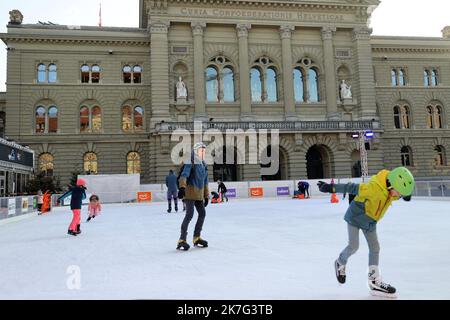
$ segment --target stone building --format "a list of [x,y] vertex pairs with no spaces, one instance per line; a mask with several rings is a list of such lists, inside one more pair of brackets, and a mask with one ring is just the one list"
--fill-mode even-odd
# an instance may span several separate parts
[[[38,169],[60,177],[64,184],[74,170],[103,174],[140,172],[143,183],[162,182],[168,170],[175,167],[170,158],[172,129],[192,128],[194,119],[203,121],[204,128],[227,129],[280,129],[280,171],[272,177],[260,176],[260,164],[216,165],[210,171],[211,179],[223,178],[227,180],[294,179],[359,176],[360,172],[358,147],[351,135],[357,130],[372,130],[376,137],[368,143],[369,173],[405,164],[419,177],[450,176],[446,156],[450,146],[449,116],[450,90],[450,29],[443,29],[443,38],[374,37],[367,25],[378,0],[282,0],[266,1],[252,0],[211,1],[141,0],[139,28],[90,27],[43,24],[24,24],[19,15],[12,15],[7,33],[0,35],[8,47],[6,107],[6,136],[35,150]],[[176,94],[180,82],[186,90],[186,97]]]

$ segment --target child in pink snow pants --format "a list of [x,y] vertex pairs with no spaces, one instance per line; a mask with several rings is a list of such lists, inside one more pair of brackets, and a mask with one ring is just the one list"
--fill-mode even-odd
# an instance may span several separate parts
[[68,234],[74,236],[75,236],[81,233],[80,226],[80,218],[82,202],[86,197],[86,183],[84,179],[78,179],[75,187],[71,187],[67,192],[58,198],[58,202],[63,201],[66,197],[71,196],[71,201],[70,205],[73,213],[73,218],[71,223],[69,226]]

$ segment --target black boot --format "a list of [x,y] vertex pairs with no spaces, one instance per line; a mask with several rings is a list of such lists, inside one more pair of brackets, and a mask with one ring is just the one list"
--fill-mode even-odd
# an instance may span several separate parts
[[169,199],[168,204],[168,208],[167,212],[170,213],[171,213],[172,209],[171,202]]
[[180,250],[188,251],[190,247],[188,243],[184,240],[179,240],[177,244],[177,248],[175,249]]
[[86,221],[87,222],[89,222],[90,221],[92,217],[90,215]]
[[178,212],[178,204],[176,201],[175,206],[175,211]]
[[68,232],[68,234],[74,236],[78,236],[76,235],[78,234],[73,231],[69,229]]
[[78,224],[77,227],[77,231],[74,233],[78,234],[81,234],[80,224]]
[[202,239],[199,237],[195,237],[193,241],[195,247],[199,246],[204,248],[208,247],[208,243],[207,241]]

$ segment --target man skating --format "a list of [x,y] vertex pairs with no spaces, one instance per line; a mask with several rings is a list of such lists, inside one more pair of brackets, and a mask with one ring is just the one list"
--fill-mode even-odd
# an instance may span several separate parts
[[395,297],[396,289],[389,284],[382,282],[379,266],[379,258],[380,246],[378,240],[376,229],[377,223],[382,218],[393,201],[403,198],[407,201],[409,201],[415,185],[414,178],[410,171],[406,168],[400,167],[391,171],[385,170],[380,171],[377,175],[373,176],[368,183],[358,184],[351,183],[345,184],[327,184],[321,180],[318,184],[320,191],[326,193],[339,193],[355,195],[345,215],[345,220],[347,223],[349,240],[347,246],[340,254],[338,258],[335,262],[335,270],[337,279],[339,283],[345,283],[346,279],[346,272],[345,270],[348,259],[358,250],[359,244],[359,230],[362,230],[368,244],[369,250],[368,285],[372,295],[376,295],[388,297]]
[[166,184],[168,190],[167,191],[168,208],[167,212],[170,213],[172,210],[172,198],[174,202],[175,211],[178,212],[178,184],[177,177],[171,169],[168,176],[166,176],[165,184]]
[[189,224],[193,217],[195,207],[198,213],[198,219],[195,227],[193,241],[194,246],[207,247],[209,243],[200,237],[206,214],[205,209],[209,202],[208,175],[206,163],[204,162],[206,151],[206,145],[200,142],[194,145],[194,150],[192,151],[190,163],[185,163],[179,179],[179,184],[180,188],[179,192],[180,198],[185,200],[186,210],[186,214],[181,227],[181,233],[179,241],[178,240],[177,250],[189,250],[190,247],[186,240],[187,238],[187,232]]

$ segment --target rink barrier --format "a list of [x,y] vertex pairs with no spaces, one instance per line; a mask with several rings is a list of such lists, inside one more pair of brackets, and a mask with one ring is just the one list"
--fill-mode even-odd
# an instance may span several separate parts
[[37,196],[19,196],[15,197],[4,197],[0,198],[0,220],[3,220],[16,217],[21,216],[32,213],[37,212]]

